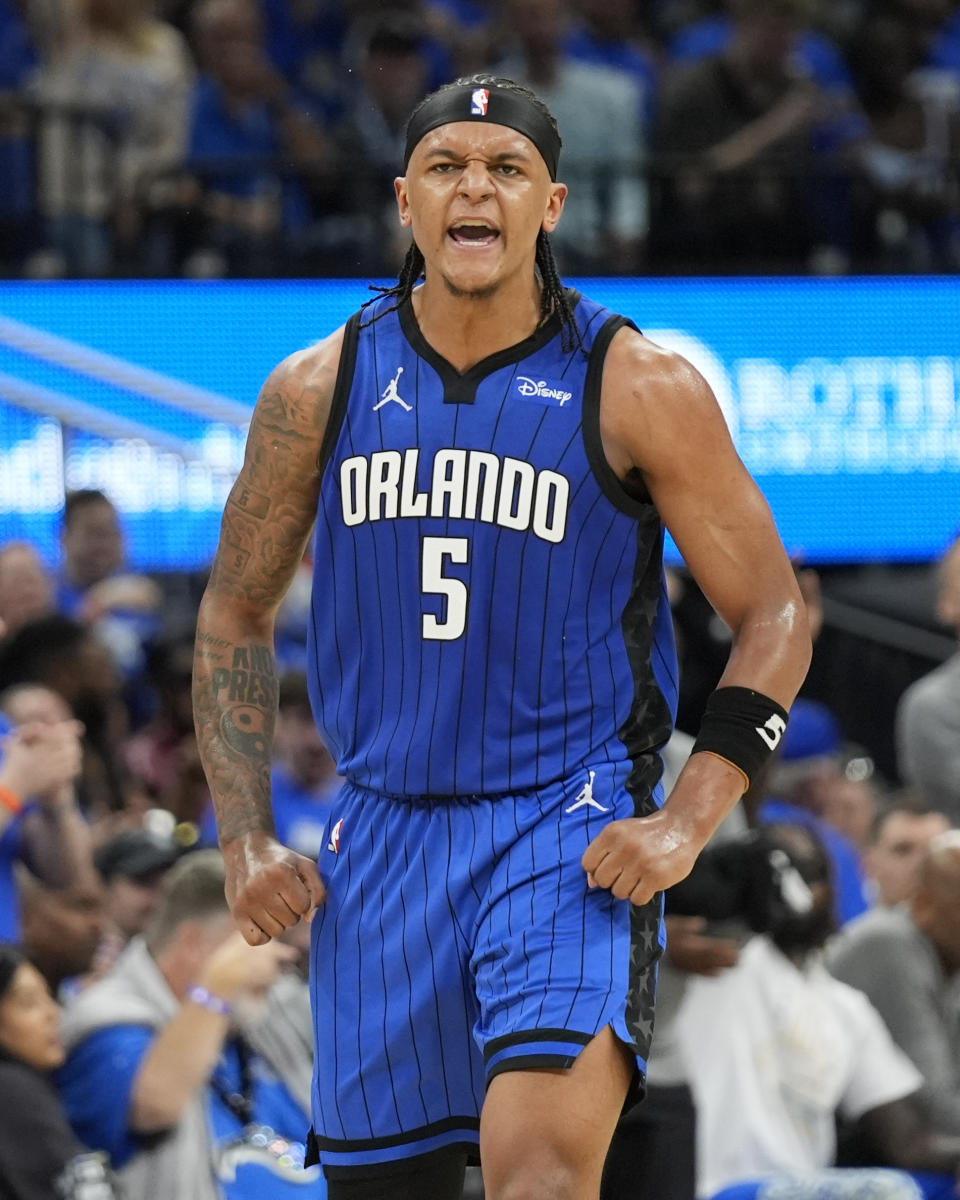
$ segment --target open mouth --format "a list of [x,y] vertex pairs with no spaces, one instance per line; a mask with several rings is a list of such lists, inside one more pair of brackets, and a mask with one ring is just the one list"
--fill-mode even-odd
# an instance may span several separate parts
[[484,222],[457,222],[449,229],[448,234],[458,245],[478,248],[491,245],[500,237],[499,231]]

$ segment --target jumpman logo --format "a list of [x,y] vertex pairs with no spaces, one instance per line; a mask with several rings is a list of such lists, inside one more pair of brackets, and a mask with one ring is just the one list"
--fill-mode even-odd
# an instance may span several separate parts
[[400,376],[404,370],[403,366],[399,366],[395,375],[384,390],[381,398],[378,403],[374,405],[373,411],[377,411],[389,402],[393,401],[397,403],[407,412],[412,411],[412,406],[405,402],[399,394],[397,385]]
[[592,807],[602,812],[607,812],[610,810],[603,806],[594,798],[593,791],[593,784],[596,772],[590,769],[588,780],[572,805],[565,810],[567,814],[571,813],[582,807]]

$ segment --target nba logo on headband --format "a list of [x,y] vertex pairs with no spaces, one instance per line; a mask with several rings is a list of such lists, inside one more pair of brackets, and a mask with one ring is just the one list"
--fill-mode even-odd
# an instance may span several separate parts
[[561,141],[555,121],[537,97],[508,80],[482,75],[476,75],[442,87],[419,104],[411,115],[406,131],[403,163],[405,171],[415,148],[427,134],[445,124],[467,121],[489,121],[515,130],[531,141],[545,161],[551,180],[556,180]]

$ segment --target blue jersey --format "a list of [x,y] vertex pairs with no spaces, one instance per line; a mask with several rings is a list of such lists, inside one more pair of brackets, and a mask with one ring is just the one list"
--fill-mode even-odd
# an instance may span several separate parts
[[348,321],[322,462],[308,667],[314,712],[344,776],[358,786],[396,797],[512,794],[569,777],[586,763],[628,764],[631,792],[650,796],[661,771],[658,750],[672,729],[677,677],[672,625],[662,577],[663,526],[651,502],[629,497],[602,454],[599,415],[603,363],[610,340],[627,321],[571,291],[583,347],[563,348],[559,318],[549,318],[532,336],[460,373],[430,347],[419,330],[411,304],[385,298]]

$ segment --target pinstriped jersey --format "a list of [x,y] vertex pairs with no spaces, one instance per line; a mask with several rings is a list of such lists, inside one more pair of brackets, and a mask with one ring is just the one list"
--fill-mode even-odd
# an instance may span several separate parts
[[669,735],[675,710],[677,677],[672,625],[662,577],[663,526],[653,504],[628,497],[603,456],[599,421],[600,385],[606,348],[625,319],[570,291],[584,349],[564,350],[558,317],[549,318],[531,337],[460,374],[423,339],[409,301],[393,312],[387,297],[349,320],[323,452],[308,663],[314,713],[344,775],[359,785],[392,795],[441,796],[512,793],[547,784],[598,760],[628,765],[631,791],[649,797],[661,771],[658,749]]

